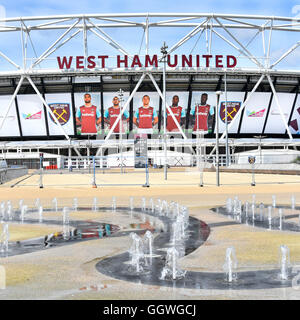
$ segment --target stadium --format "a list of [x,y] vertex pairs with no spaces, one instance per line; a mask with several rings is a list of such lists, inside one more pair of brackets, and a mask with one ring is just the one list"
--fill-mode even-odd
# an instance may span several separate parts
[[[88,16],[29,17],[22,19],[8,19],[0,30],[4,38],[15,39],[19,46],[14,57],[5,56],[5,46],[1,51],[2,64],[0,90],[2,102],[0,131],[2,156],[10,164],[20,164],[18,152],[26,156],[28,167],[39,168],[39,152],[45,153],[45,157],[53,168],[66,168],[65,157],[120,155],[120,143],[115,139],[122,135],[122,150],[131,151],[129,156],[133,158],[134,137],[138,128],[133,122],[134,113],[142,103],[142,96],[148,94],[151,99],[150,104],[156,111],[159,120],[154,126],[150,142],[151,150],[158,149],[156,158],[149,159],[152,165],[165,162],[163,149],[174,150],[174,143],[178,148],[178,156],[185,157],[185,153],[194,154],[199,145],[205,146],[205,152],[211,155],[212,148],[216,143],[216,116],[207,133],[200,127],[198,138],[194,131],[190,113],[194,106],[200,103],[200,94],[208,93],[207,104],[216,109],[216,92],[221,91],[219,112],[221,116],[218,130],[220,141],[221,153],[226,154],[226,164],[230,163],[229,154],[262,147],[273,148],[292,148],[297,155],[299,127],[299,101],[297,97],[299,89],[299,70],[284,70],[284,61],[297,53],[297,20],[290,18],[276,17],[226,15],[150,14]],[[83,102],[83,93],[90,93],[94,104],[101,114],[101,120],[94,134],[84,134],[76,124],[76,111]],[[130,120],[124,123],[123,134],[119,134],[106,123],[104,113],[111,105],[113,96],[117,96],[123,91],[122,108],[128,112]],[[164,137],[164,80],[166,87],[166,108],[172,105],[172,95],[179,95],[179,104],[185,111],[185,121],[172,131],[167,130]],[[161,49],[165,38],[152,40],[151,35],[154,29],[170,35],[178,34],[176,42],[166,50],[165,81],[163,74],[164,64]],[[272,44],[287,33],[290,43],[279,57],[273,61]],[[134,38],[127,45],[138,44],[131,51],[119,43],[120,33],[133,32]],[[34,34],[49,38],[49,47],[40,48]],[[244,43],[237,35],[241,32],[246,34]],[[214,47],[221,47],[223,52],[211,52]],[[116,39],[108,34],[108,29],[117,35]],[[154,53],[149,54],[149,42],[152,50],[157,45]],[[225,116],[226,98],[230,104]],[[77,45],[68,50],[68,46],[73,41]],[[101,49],[93,50],[97,43]]]
[[[4,287],[3,275],[6,270],[6,291],[0,291],[0,299],[30,298],[81,299],[169,299],[171,293],[173,299],[220,299],[223,293],[227,298],[262,299],[285,299],[283,288],[290,299],[299,299],[287,261],[290,257],[294,267],[300,259],[300,251],[297,246],[299,227],[300,120],[299,19],[279,16],[202,13],[124,13],[120,14],[88,14],[5,18],[0,21],[0,161],[0,213],[2,217],[0,287]],[[278,272],[278,246],[281,254],[281,264]],[[144,240],[147,251],[138,246]],[[234,248],[239,262],[237,268]]]

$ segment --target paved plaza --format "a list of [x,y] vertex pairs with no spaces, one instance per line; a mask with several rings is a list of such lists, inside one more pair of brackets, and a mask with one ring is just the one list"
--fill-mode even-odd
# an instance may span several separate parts
[[[256,194],[256,204],[264,203],[265,207],[272,204],[272,195],[276,195],[276,206],[286,206],[285,214],[291,216],[291,222],[298,226],[297,212],[293,217],[290,208],[292,194],[296,200],[296,207],[300,206],[300,178],[294,175],[256,175],[256,187],[251,186],[251,174],[221,173],[221,186],[215,186],[216,176],[214,172],[204,172],[204,187],[199,187],[199,174],[187,171],[177,172],[170,171],[166,182],[162,172],[150,173],[150,188],[142,188],[143,174],[139,172],[97,174],[98,188],[92,188],[90,184],[91,175],[85,174],[50,174],[43,177],[44,188],[38,188],[39,176],[29,175],[9,182],[1,186],[0,201],[11,201],[13,207],[17,207],[21,198],[28,207],[33,207],[35,199],[39,198],[41,203],[45,208],[50,205],[52,199],[57,197],[58,207],[71,206],[73,198],[77,198],[79,206],[82,210],[70,211],[70,221],[85,221],[111,224],[119,228],[112,236],[88,240],[1,258],[1,265],[5,267],[6,275],[6,290],[0,290],[0,299],[195,299],[300,299],[300,294],[297,285],[279,286],[272,288],[259,288],[253,287],[230,290],[222,288],[206,288],[196,284],[194,288],[171,285],[159,285],[155,283],[132,282],[102,273],[95,266],[100,262],[127,252],[131,246],[129,232],[141,232],[152,228],[150,224],[142,223],[138,217],[125,214],[117,209],[128,207],[130,197],[134,197],[134,208],[141,208],[141,198],[157,200],[176,201],[188,208],[190,216],[205,223],[209,228],[209,235],[201,245],[179,260],[180,269],[196,273],[224,273],[223,268],[227,247],[234,247],[238,264],[237,272],[259,272],[272,269],[279,269],[279,247],[284,244],[289,248],[291,267],[295,269],[300,263],[300,234],[294,231],[274,229],[268,230],[250,224],[240,223],[211,209],[226,205],[226,200],[237,196],[243,202],[252,200],[252,195]],[[9,223],[10,243],[26,241],[61,232],[63,227],[54,221],[61,221],[62,214],[60,209],[56,212],[44,211],[44,220],[48,219],[50,223],[32,223],[13,221]],[[116,197],[116,211],[100,209],[101,207],[110,208],[112,204],[112,197]],[[98,200],[99,210],[91,210],[95,196]],[[154,237],[158,236],[159,232],[154,232]]]

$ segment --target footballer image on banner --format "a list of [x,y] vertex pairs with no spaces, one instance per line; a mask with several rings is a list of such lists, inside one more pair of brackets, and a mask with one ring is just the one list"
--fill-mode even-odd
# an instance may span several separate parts
[[137,126],[138,130],[138,133],[153,134],[153,128],[158,122],[158,116],[156,110],[151,106],[150,105],[150,99],[149,95],[144,95],[142,99],[142,101],[143,105],[138,108],[135,113],[133,117],[133,123]]
[[201,99],[200,103],[196,103],[195,105],[191,107],[190,114],[191,121],[190,122],[193,127],[193,133],[197,133],[202,132],[200,133],[207,134],[209,131],[209,127],[211,132],[213,130],[212,129],[214,121],[214,107],[207,103],[208,99],[208,94],[206,93],[202,93],[201,95]]
[[92,102],[92,98],[91,94],[87,93],[86,92],[83,96],[83,104],[77,108],[76,113],[76,119],[77,133],[80,134],[91,134],[96,135],[101,128],[100,129],[101,123],[101,114],[98,108]]
[[[112,106],[105,110],[104,117],[104,122],[108,124],[110,130],[116,121],[121,111],[120,102],[119,98],[116,95],[112,100]],[[122,133],[127,132],[128,128],[129,116],[128,110],[124,110],[124,111],[120,120],[115,127],[113,131],[114,134],[118,134]]]
[[[172,99],[172,104],[170,107],[171,110],[179,125],[179,126],[183,126],[185,122],[186,113],[184,108],[179,105],[179,102],[180,100],[178,95],[174,95]],[[167,110],[167,125],[166,125],[168,133],[169,132],[178,132],[180,131],[175,122],[168,108]]]

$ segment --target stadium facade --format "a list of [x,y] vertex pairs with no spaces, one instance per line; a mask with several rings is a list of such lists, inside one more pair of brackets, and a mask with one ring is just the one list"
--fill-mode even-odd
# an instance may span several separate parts
[[[59,157],[102,155],[117,153],[121,142],[127,153],[133,150],[135,136],[139,129],[133,121],[142,103],[143,96],[147,95],[158,119],[148,139],[148,146],[159,151],[164,148],[185,154],[196,150],[200,143],[211,155],[215,150],[217,137],[223,151],[228,148],[233,152],[261,146],[295,148],[299,147],[300,121],[300,71],[298,67],[300,20],[288,17],[210,14],[174,14],[146,13],[142,14],[101,14],[8,18],[0,21],[0,34],[1,38],[0,57],[2,61],[0,72],[0,146],[2,157],[17,164],[27,158],[33,163],[38,162],[38,152],[47,152],[49,161],[57,165]],[[78,110],[84,103],[84,93],[88,92],[102,119],[93,135],[83,130],[78,123]],[[211,121],[199,140],[191,110],[200,104],[203,93],[207,94],[207,104],[213,108]],[[111,106],[114,95],[121,99],[120,110],[115,125],[110,125],[105,119],[106,112]],[[170,109],[174,95],[178,96],[180,105],[185,111],[185,121],[176,121]],[[167,112],[177,126],[175,132],[166,132]],[[124,124],[123,134],[114,132],[119,120]],[[128,119],[123,119],[123,113],[128,112]],[[164,42],[169,46],[161,50]]]

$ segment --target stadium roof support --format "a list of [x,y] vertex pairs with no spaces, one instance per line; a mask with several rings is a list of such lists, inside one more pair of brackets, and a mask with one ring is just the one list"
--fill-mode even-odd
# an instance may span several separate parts
[[223,24],[215,17],[216,18],[214,18],[227,34],[243,49],[238,50],[241,52],[252,61],[260,68],[263,68],[263,66],[240,41],[227,29],[229,28],[225,28]]
[[[82,31],[82,48],[76,48],[78,55],[84,55],[84,62],[85,68],[80,70],[80,76],[99,75],[117,73],[127,74],[132,73],[141,75],[138,85],[132,92],[129,99],[125,104],[116,124],[129,104],[142,81],[148,75],[159,95],[164,98],[152,74],[163,71],[161,67],[116,68],[97,68],[93,70],[86,68],[89,51],[88,36],[90,32],[100,40],[108,44],[118,52],[127,55],[130,60],[133,55],[124,47],[105,30],[128,28],[142,29],[145,40],[144,53],[149,55],[151,30],[161,28],[168,30],[175,28],[187,29],[189,31],[171,46],[168,54],[173,53],[197,35],[199,35],[198,41],[205,30],[206,35],[204,39],[207,53],[211,54],[213,33],[217,36],[216,41],[220,39],[246,57],[249,65],[230,70],[225,67],[219,69],[207,67],[184,69],[186,68],[167,68],[167,73],[185,73],[230,74],[249,73],[258,74],[260,78],[233,121],[229,124],[230,128],[244,108],[250,96],[257,88],[262,79],[266,76],[270,85],[280,112],[281,118],[291,140],[291,133],[285,119],[273,84],[270,75],[275,74],[288,75],[286,74],[300,75],[300,70],[291,68],[288,70],[277,67],[292,53],[300,47],[299,35],[300,29],[300,18],[260,15],[223,14],[209,13],[117,13],[115,14],[86,14],[22,17],[0,19],[0,34],[10,34],[14,33],[21,36],[21,58],[17,61],[5,53],[5,41],[1,41],[0,52],[0,59],[4,59],[7,63],[15,68],[14,70],[0,70],[0,79],[9,77],[20,78],[18,85],[13,95],[14,99],[26,77],[52,117],[52,112],[34,82],[34,77],[45,76],[68,76],[78,74],[78,70],[59,69],[59,67],[49,68],[47,64],[56,51],[64,46]],[[274,55],[271,44],[274,39],[274,30],[282,35],[289,34],[295,34],[297,41],[279,57]],[[62,33],[39,54],[34,43],[34,32],[39,32],[42,36],[45,31],[61,32]],[[248,42],[233,32],[246,30],[255,31]],[[167,104],[165,104],[182,135],[186,139],[185,135]],[[4,118],[0,124],[1,129],[13,102],[12,98],[6,110]],[[70,138],[54,116],[55,120],[66,139]],[[255,53],[248,47],[255,41],[260,41],[255,47]],[[29,41],[34,52],[34,56],[29,56]],[[105,140],[110,137],[115,127],[113,126]],[[138,40],[133,36],[131,37],[135,46]],[[261,32],[262,38],[262,45],[258,36]],[[267,40],[265,31],[269,32]],[[160,61],[163,56],[159,56]],[[71,54],[75,56],[76,52]]]
[[293,140],[293,138],[288,125],[284,116],[282,108],[279,102],[278,96],[273,84],[273,83],[269,75],[267,73],[267,77],[273,93],[275,98],[275,101],[279,110],[281,117],[282,120],[284,124],[290,139],[291,140]]
[[172,46],[168,52],[168,54],[170,54],[184,44],[184,43],[192,38],[203,29],[204,29],[204,25],[207,21],[207,19],[203,21],[191,31],[185,36],[181,39],[175,44]]
[[89,22],[97,31],[101,33],[102,34],[97,33],[94,29],[90,28],[89,30],[99,38],[106,42],[111,46],[116,49],[120,52],[125,55],[129,55],[129,53],[119,44],[114,40],[106,33],[97,26],[89,19],[88,20]]
[[289,49],[275,62],[270,66],[270,70],[271,69],[275,66],[286,57],[300,46],[300,41],[299,41],[295,44]]
[[[87,39],[89,31],[123,54],[129,55],[128,50],[124,49],[121,45],[103,30],[113,28],[142,28],[145,36],[145,54],[149,53],[150,34],[148,30],[155,28],[192,28],[189,32],[172,46],[168,53],[170,54],[189,41],[200,32],[206,31],[206,51],[211,54],[212,40],[212,33],[214,33],[253,62],[258,69],[257,71],[270,72],[274,66],[283,60],[292,52],[300,46],[299,42],[290,49],[272,64],[270,63],[271,53],[271,43],[273,31],[300,33],[300,19],[296,17],[286,17],[255,15],[220,14],[204,13],[149,13],[131,14],[89,14],[44,16],[0,19],[0,33],[21,32],[22,42],[22,61],[31,60],[35,61],[27,68],[25,62],[21,68],[19,63],[14,61],[0,50],[0,56],[11,64],[19,71],[14,74],[19,76],[25,73],[34,75],[43,73],[43,68],[36,69],[42,62],[46,62],[47,58],[77,35],[78,31],[83,33],[84,56],[87,57],[88,47]],[[33,48],[35,47],[31,36],[36,32],[64,30],[55,42],[37,57],[28,57],[27,43],[29,39]],[[255,56],[248,48],[249,44],[253,41],[260,32],[262,33],[263,51],[261,55]],[[257,30],[251,41],[244,45],[244,40],[233,34],[233,30]],[[224,37],[217,29],[224,31],[231,38],[232,42]],[[269,29],[269,40],[267,48],[265,41],[265,33]],[[72,30],[77,30],[68,38],[62,41]],[[259,60],[259,56],[264,56],[265,66]],[[91,70],[81,70],[82,75]],[[62,70],[57,69],[57,74],[62,74]],[[140,74],[145,70],[137,70]],[[24,32],[26,39],[22,36]],[[299,69],[294,71],[300,73]],[[145,18],[144,22],[139,21]],[[207,70],[208,73],[214,70]]]
[[32,69],[45,59],[47,57],[55,51],[57,50],[57,48],[53,51],[51,51],[55,46],[79,23],[80,19],[78,19],[75,23],[68,28],[55,42],[45,51],[41,55],[32,65],[30,68],[31,69]]
[[0,56],[2,57],[11,64],[18,69],[20,69],[22,68],[18,65],[3,53],[0,51]]

